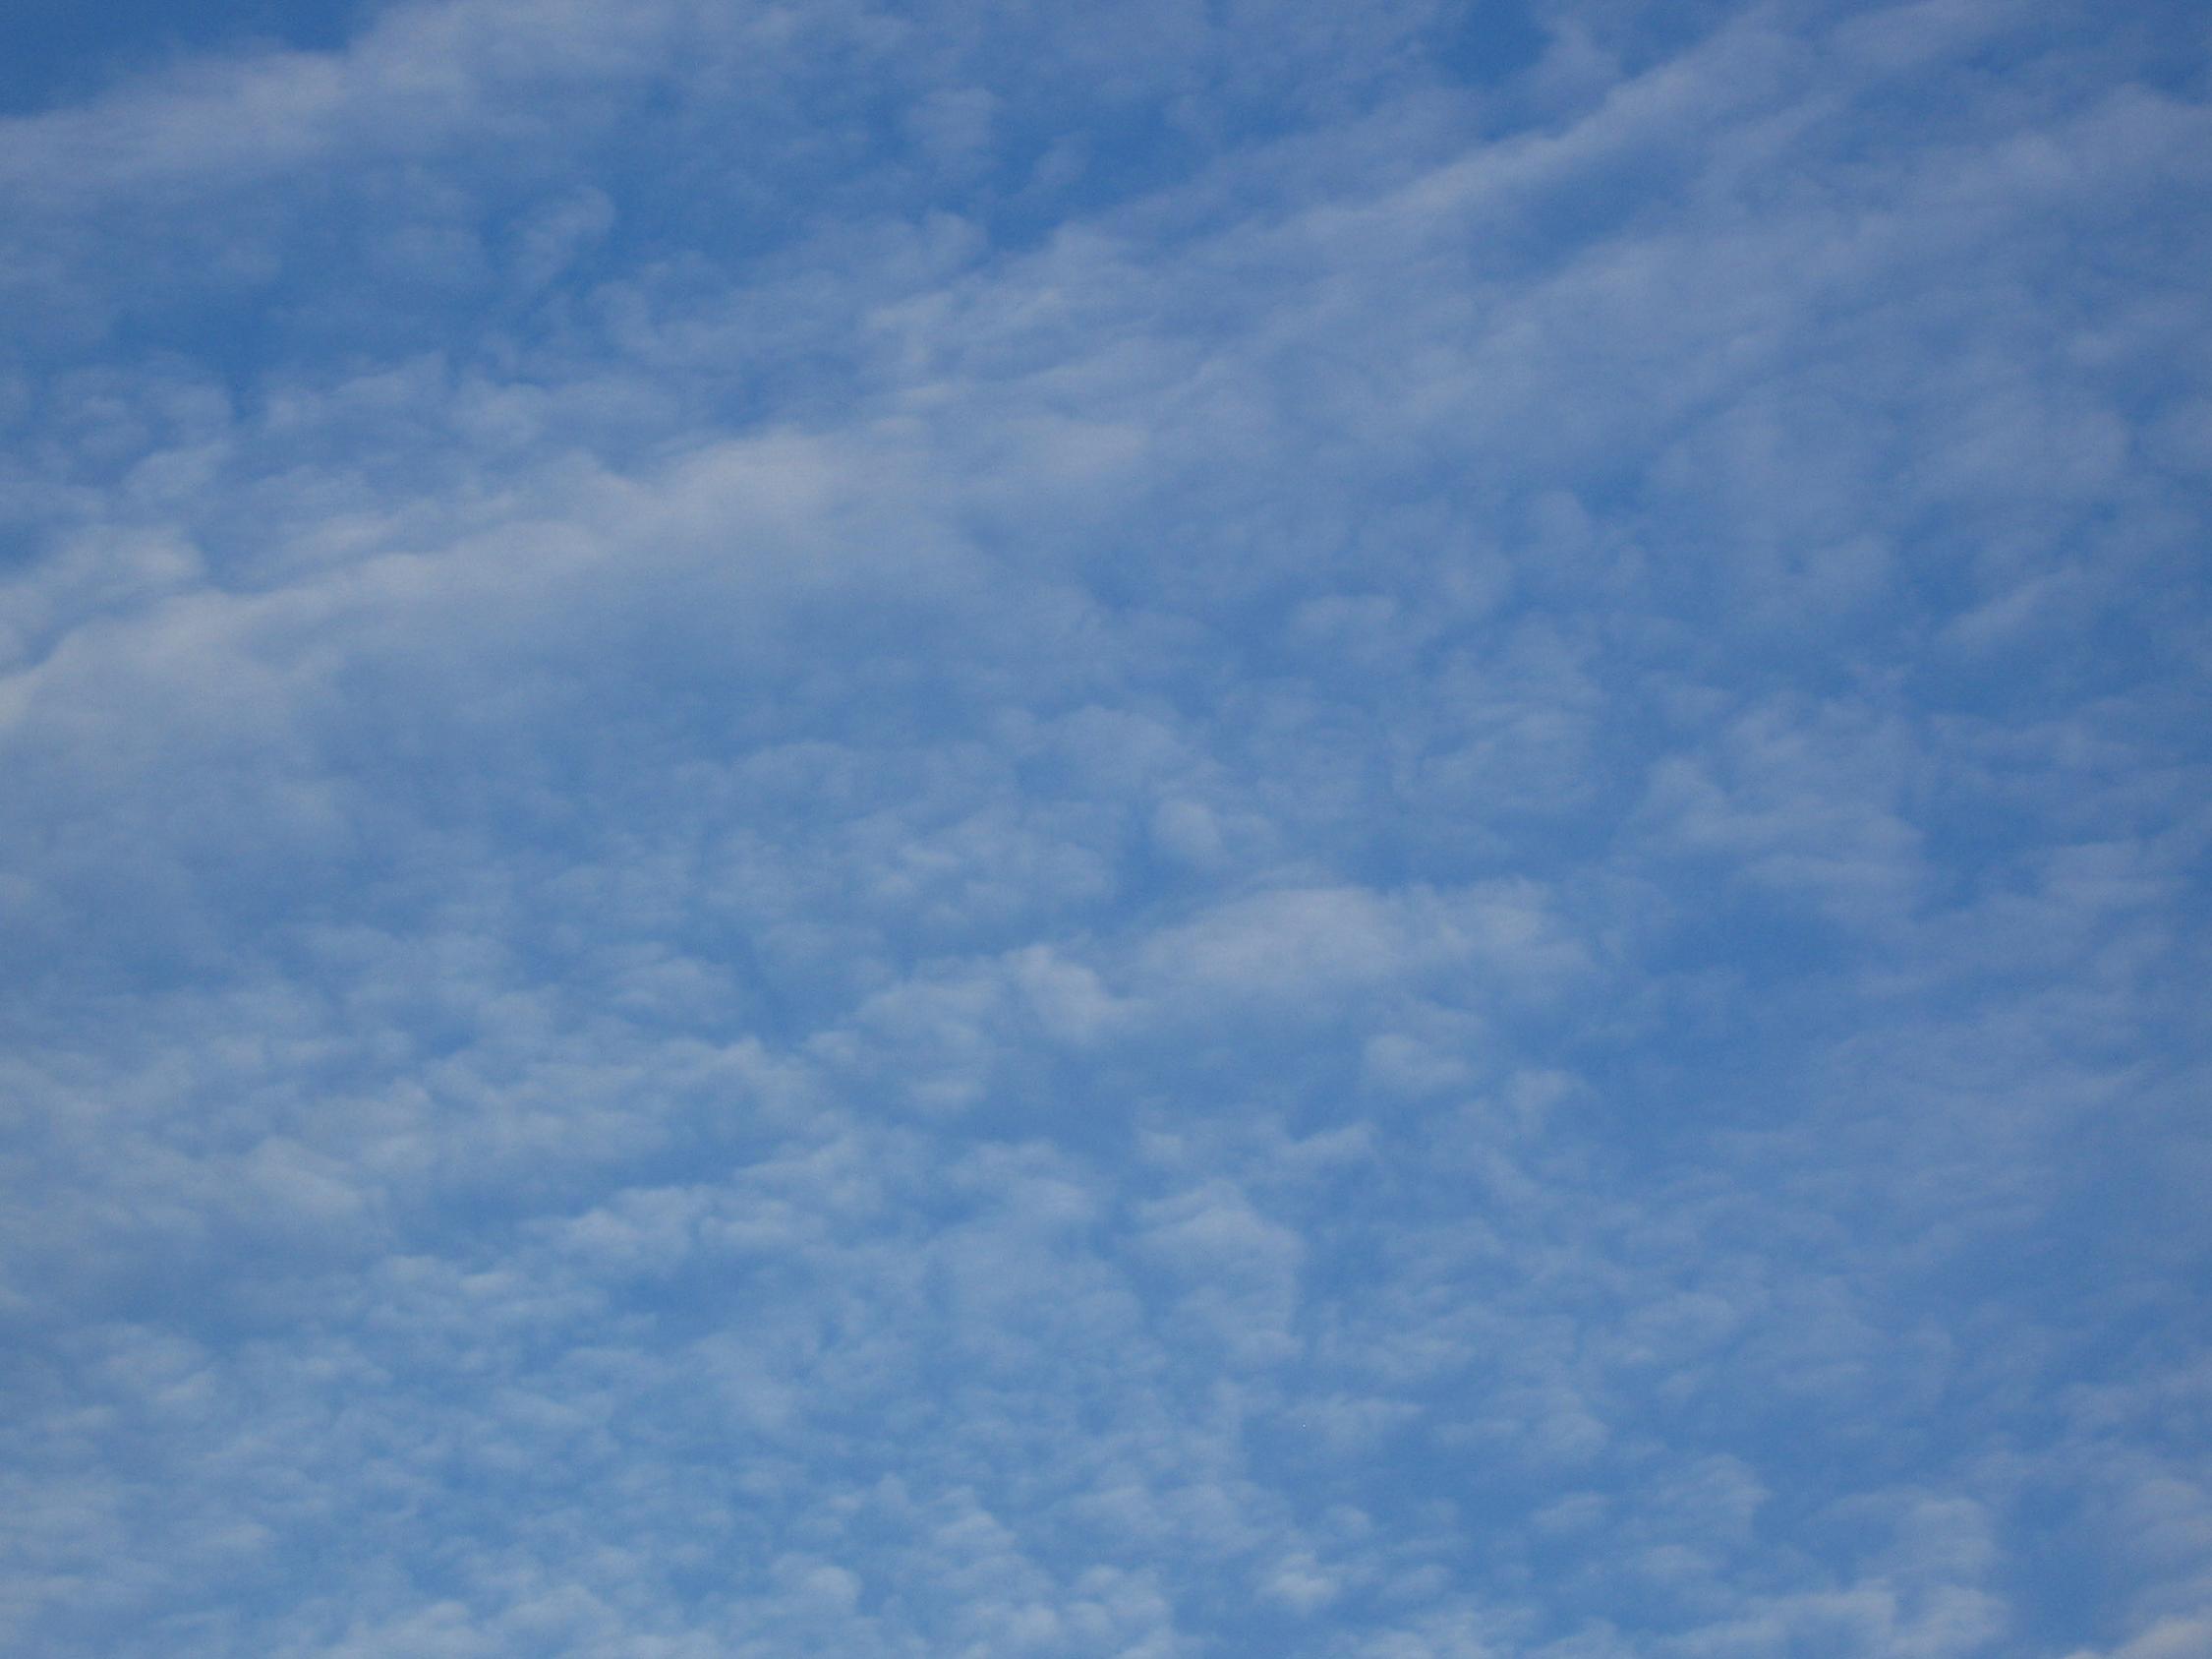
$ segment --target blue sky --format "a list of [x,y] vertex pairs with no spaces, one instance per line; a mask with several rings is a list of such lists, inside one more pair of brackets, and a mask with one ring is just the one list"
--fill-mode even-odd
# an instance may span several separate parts
[[0,1646],[57,1656],[1112,1655],[1161,1659],[2193,1659],[2212,1651],[2212,1122],[2208,487],[2212,485],[2212,30],[2184,4],[1310,4],[406,0],[305,8],[19,7],[0,126]]

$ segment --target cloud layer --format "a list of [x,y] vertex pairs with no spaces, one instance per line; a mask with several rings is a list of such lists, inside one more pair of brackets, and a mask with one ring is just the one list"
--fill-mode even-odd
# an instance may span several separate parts
[[1363,1655],[1377,1659],[1673,1659],[1761,1655],[2179,1659],[2212,1641],[2212,1360],[2198,1315],[2207,1258],[2207,712],[2212,44],[2186,8],[1531,6],[749,7],[451,0],[363,10],[335,43],[240,41],[87,64],[0,124],[0,1632],[47,1655]]

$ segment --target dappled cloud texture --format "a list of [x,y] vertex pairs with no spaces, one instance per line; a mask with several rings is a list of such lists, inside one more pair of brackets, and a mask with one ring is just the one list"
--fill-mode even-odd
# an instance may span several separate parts
[[0,91],[0,1648],[60,1659],[1116,1655],[1152,1659],[2197,1659],[2212,1651],[2212,1340],[2207,1340],[2212,395],[2212,32],[2190,5],[1489,3],[412,0],[56,34]]

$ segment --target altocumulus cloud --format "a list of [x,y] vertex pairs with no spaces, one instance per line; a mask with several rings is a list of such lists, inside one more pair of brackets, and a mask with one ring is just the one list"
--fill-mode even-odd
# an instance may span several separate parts
[[11,1651],[61,1656],[1370,1655],[1370,1659],[2185,1659],[2212,1650],[2207,926],[2212,35],[2183,4],[1310,4],[404,0],[183,36],[130,22],[26,60],[0,119],[0,1629]]

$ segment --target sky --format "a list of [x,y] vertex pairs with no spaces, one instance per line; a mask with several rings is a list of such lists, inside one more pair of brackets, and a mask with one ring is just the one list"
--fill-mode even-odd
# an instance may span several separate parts
[[2212,23],[2168,1],[1136,0],[1099,8],[984,0],[375,0],[185,8],[30,0],[10,12],[0,100],[0,1650],[97,1659],[2201,1659],[2212,1652]]

